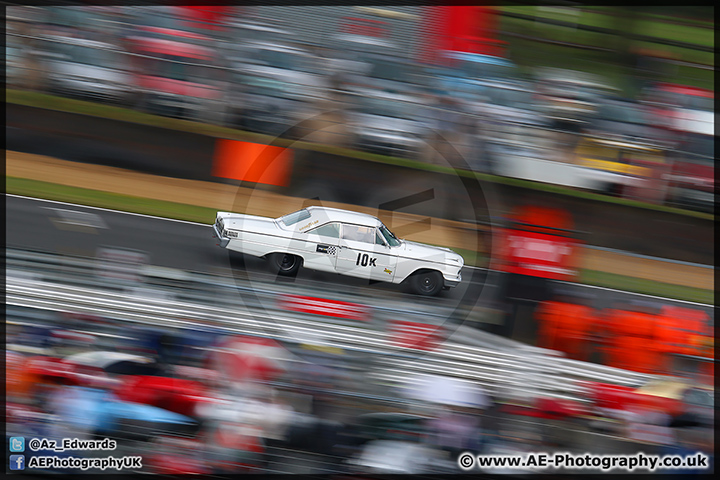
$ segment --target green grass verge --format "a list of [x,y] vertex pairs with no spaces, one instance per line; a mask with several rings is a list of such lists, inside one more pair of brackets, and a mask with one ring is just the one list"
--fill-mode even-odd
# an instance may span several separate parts
[[[639,93],[636,84],[628,78],[626,67],[618,62],[617,54],[613,51],[584,51],[571,47],[534,42],[525,39],[508,36],[510,56],[521,68],[524,73],[529,74],[537,67],[550,66],[584,71],[602,76],[609,83],[623,90],[625,95],[633,96]],[[622,42],[630,41],[633,48],[648,48],[661,51],[683,61],[706,65],[714,65],[714,53],[695,49],[661,44],[651,41],[625,40],[616,35],[585,31],[574,28],[549,24],[526,19],[503,16],[501,20],[500,31],[512,34],[527,35],[554,41],[612,49],[619,48]],[[605,14],[588,8],[572,9],[542,6],[507,6],[499,8],[504,12],[601,28],[615,30],[622,21],[618,15],[620,8],[605,9]],[[663,40],[683,42],[704,47],[714,47],[714,29],[678,24],[644,14],[636,20],[634,33]],[[668,69],[663,80],[673,83],[685,84],[714,90],[714,72],[710,69],[700,69],[683,66]]]
[[13,177],[6,177],[6,193],[92,206],[163,217],[209,224],[214,222],[217,210],[209,208],[119,194],[89,189],[73,187],[33,180]]
[[6,95],[6,102],[40,108],[45,108],[72,113],[84,114],[145,125],[149,125],[205,135],[262,143],[273,142],[274,145],[287,146],[384,164],[477,179],[490,184],[501,184],[590,200],[610,203],[632,207],[649,209],[710,220],[714,220],[714,216],[706,213],[635,201],[548,184],[481,173],[438,165],[434,165],[414,160],[380,155],[333,146],[298,141],[296,142],[219,126],[157,116],[123,108],[32,92],[8,89]]
[[[624,7],[618,8],[605,8],[604,12],[585,9],[580,10],[543,6],[507,6],[500,7],[501,11],[557,21],[572,23],[582,26],[588,26],[613,30],[618,28],[619,19],[618,15]],[[709,28],[704,28],[678,23],[674,23],[667,18],[643,14],[636,20],[636,34],[649,36],[664,40],[675,41],[704,46],[714,46],[714,31]],[[584,37],[592,38],[593,32],[587,32],[580,30],[571,29],[579,42],[585,39]],[[546,28],[553,33],[555,28],[568,28],[559,26],[536,24],[524,19],[525,25],[533,23],[535,28]],[[713,56],[712,52],[706,52],[705,56],[712,61]],[[514,19],[520,21],[524,20]]]
[[581,270],[579,277],[580,283],[657,296],[708,304],[714,304],[714,290],[710,289],[702,289],[665,283],[608,273],[590,270]]
[[[137,197],[81,188],[65,186],[51,183],[13,177],[6,177],[6,193],[34,197],[130,212],[209,224],[215,220],[216,209]],[[714,291],[668,284],[601,272],[585,270],[580,273],[580,282],[588,284],[683,300],[707,303],[713,303]],[[463,249],[454,249],[464,257],[467,265],[487,267],[487,259],[482,253]]]

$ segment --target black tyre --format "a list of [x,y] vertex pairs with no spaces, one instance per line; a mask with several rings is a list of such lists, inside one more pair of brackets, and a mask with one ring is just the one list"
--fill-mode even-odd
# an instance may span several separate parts
[[303,260],[299,257],[291,254],[275,253],[268,257],[271,271],[280,275],[292,277],[297,275]]
[[442,290],[444,283],[442,275],[436,271],[424,271],[414,274],[410,279],[410,285],[414,293],[426,296],[433,296],[438,294]]

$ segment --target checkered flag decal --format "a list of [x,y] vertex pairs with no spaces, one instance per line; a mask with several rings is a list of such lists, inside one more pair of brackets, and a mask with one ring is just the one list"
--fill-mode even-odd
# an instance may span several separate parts
[[327,253],[330,255],[336,255],[337,248],[334,246],[329,246],[327,250]]

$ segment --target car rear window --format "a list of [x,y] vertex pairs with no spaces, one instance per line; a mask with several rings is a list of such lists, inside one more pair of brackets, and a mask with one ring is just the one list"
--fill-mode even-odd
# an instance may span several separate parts
[[303,220],[310,218],[311,215],[309,211],[305,209],[283,216],[279,220],[287,227],[293,225]]

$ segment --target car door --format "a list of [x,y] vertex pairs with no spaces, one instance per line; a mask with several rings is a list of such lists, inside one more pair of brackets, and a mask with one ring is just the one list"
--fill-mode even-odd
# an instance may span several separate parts
[[306,268],[331,272],[335,271],[339,248],[340,226],[340,222],[331,222],[315,228],[307,232],[307,236],[305,242],[305,252],[306,250],[304,265]]
[[384,242],[375,227],[349,224],[343,224],[339,244],[336,268],[337,272],[346,275],[373,280],[386,281],[391,282],[394,276],[397,257],[390,248]]

